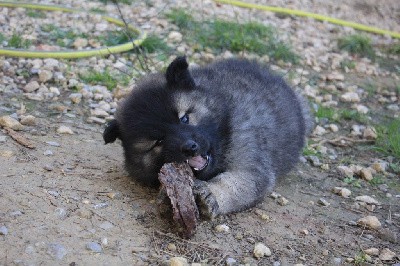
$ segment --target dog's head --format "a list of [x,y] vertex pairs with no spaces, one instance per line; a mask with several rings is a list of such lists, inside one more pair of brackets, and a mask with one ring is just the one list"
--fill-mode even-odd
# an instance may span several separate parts
[[158,185],[158,173],[162,165],[169,162],[188,162],[199,179],[208,180],[221,170],[221,132],[227,130],[220,125],[225,123],[219,119],[215,119],[214,110],[209,107],[210,101],[205,95],[204,89],[196,85],[194,80],[189,71],[185,57],[178,57],[168,66],[165,75],[155,74],[148,77],[132,91],[131,95],[123,102],[116,114],[116,120],[111,121],[105,129],[103,136],[106,143],[114,142],[117,138],[121,139],[125,152],[126,166],[130,174],[138,180],[151,185]]

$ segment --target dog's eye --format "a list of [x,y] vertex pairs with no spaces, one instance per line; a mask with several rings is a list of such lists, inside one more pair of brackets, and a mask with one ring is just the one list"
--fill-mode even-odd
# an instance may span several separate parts
[[164,141],[164,139],[160,139],[156,141],[154,146],[157,147],[155,146],[159,146],[163,145]]
[[180,118],[180,121],[185,124],[189,124],[189,116],[190,115],[186,114]]

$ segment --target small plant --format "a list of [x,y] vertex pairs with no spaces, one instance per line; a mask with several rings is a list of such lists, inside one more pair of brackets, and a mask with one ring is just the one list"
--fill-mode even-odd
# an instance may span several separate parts
[[339,111],[339,117],[342,118],[346,120],[351,120],[364,124],[368,124],[369,120],[367,116],[356,111],[356,110],[343,109]]
[[399,118],[395,119],[394,119],[385,125],[382,125],[377,128],[378,131],[377,150],[384,153],[395,157],[400,158],[400,119]]
[[303,155],[306,156],[316,156],[320,158],[321,158],[321,154],[313,148],[311,148],[308,146],[304,148],[303,151]]
[[387,53],[391,54],[400,55],[400,43],[397,43],[392,45],[387,49]]
[[373,178],[373,179],[369,181],[370,184],[374,186],[377,186],[382,184],[386,182],[384,182],[384,177],[379,175],[374,177]]
[[354,264],[357,265],[363,265],[368,261],[365,253],[363,252],[361,252],[355,256],[354,259]]
[[163,39],[155,35],[150,35],[146,37],[146,38],[140,45],[142,49],[146,52],[150,53],[159,52],[167,52],[171,50],[171,49],[166,43]]
[[105,86],[110,90],[114,89],[117,85],[118,81],[115,76],[107,70],[103,71],[105,72],[90,71],[85,74],[80,75],[81,80],[87,83],[92,84],[101,85]]
[[134,40],[138,37],[138,33],[132,30],[130,30],[122,29],[124,30],[112,31],[107,32],[106,36],[98,39],[104,43],[104,45],[109,46],[113,46],[129,42],[129,41]]
[[338,45],[339,49],[345,50],[352,54],[355,54],[373,59],[375,58],[375,53],[372,46],[371,41],[372,40],[368,37],[363,35],[356,34],[354,35],[347,36],[338,40]]
[[2,45],[2,44],[5,40],[5,36],[1,33],[0,34],[0,45]]
[[166,16],[170,21],[181,29],[188,29],[193,26],[195,22],[192,16],[184,11],[183,9],[172,9],[172,11],[166,14]]
[[361,188],[361,182],[360,180],[353,177],[347,177],[343,179],[343,182],[347,183],[346,184],[354,186],[354,187]]
[[344,60],[340,62],[340,68],[341,66],[342,70],[345,70],[345,68],[352,69],[354,69],[356,65],[354,61],[346,59],[344,59]]
[[390,168],[394,173],[399,174],[400,174],[400,163],[392,163],[390,164],[389,165]]
[[318,106],[318,108],[315,112],[315,117],[320,118],[325,118],[331,121],[333,120],[337,120],[338,119],[338,115],[336,110],[332,108],[320,106]]
[[18,48],[23,48],[25,49],[29,47],[32,43],[30,40],[23,39],[20,34],[14,33],[13,34],[8,41],[8,45],[9,47]]
[[376,86],[375,88],[374,84],[370,83],[366,83],[364,86],[365,91],[368,93],[368,96],[373,96],[371,95],[375,94],[376,90]]
[[28,10],[27,9],[26,14],[28,17],[37,18],[46,18],[46,13],[40,10]]

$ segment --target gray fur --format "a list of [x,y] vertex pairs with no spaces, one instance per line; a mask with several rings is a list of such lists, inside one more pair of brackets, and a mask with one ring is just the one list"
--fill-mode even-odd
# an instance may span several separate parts
[[[121,106],[117,113],[115,130],[107,130],[121,139],[124,146],[127,170],[140,181],[150,184],[157,183],[154,179],[162,164],[171,161],[183,161],[193,156],[210,154],[210,165],[204,170],[196,174],[198,179],[194,190],[203,214],[209,217],[242,210],[255,205],[269,191],[274,187],[276,179],[288,173],[295,166],[305,142],[305,138],[312,128],[312,121],[306,102],[287,85],[281,77],[272,74],[268,69],[250,61],[233,59],[221,61],[204,67],[196,68],[187,71],[186,59],[178,58],[168,68],[166,77],[161,74],[153,75],[138,86]],[[187,155],[187,149],[183,155],[182,145],[188,141],[196,143],[193,155]],[[164,142],[161,146],[151,147],[157,140],[157,134],[163,137]],[[178,119],[188,113],[189,124],[182,124]],[[147,94],[153,94],[152,97],[143,97]],[[143,103],[137,98],[142,97]]]

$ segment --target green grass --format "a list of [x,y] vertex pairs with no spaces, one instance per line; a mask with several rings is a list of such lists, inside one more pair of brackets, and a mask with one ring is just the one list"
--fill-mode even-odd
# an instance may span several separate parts
[[370,184],[374,186],[377,186],[385,183],[384,177],[380,175],[376,175],[378,176],[374,176],[372,180],[369,181]]
[[270,26],[266,26],[258,22],[239,23],[231,21],[217,19],[208,21],[197,21],[183,9],[175,9],[166,15],[169,20],[180,28],[180,31],[184,34],[185,40],[198,50],[202,50],[210,48],[219,52],[226,50],[237,53],[245,51],[254,53],[260,55],[267,55],[274,60],[282,60],[288,62],[296,63],[299,57],[293,52],[290,46],[278,38],[278,34],[274,28]]
[[93,7],[95,8],[90,8],[90,12],[92,12],[100,14],[105,14],[106,12],[106,10],[99,8]]
[[340,66],[342,70],[345,70],[346,66],[349,69],[354,69],[356,65],[354,61],[346,59],[345,59],[340,62]]
[[339,49],[345,50],[349,52],[350,54],[357,55],[370,58],[373,59],[375,58],[375,53],[372,46],[370,38],[364,35],[356,34],[352,35],[350,35],[345,37],[338,40],[338,45]]
[[113,46],[129,42],[132,40],[134,40],[138,37],[138,33],[132,30],[127,31],[126,29],[122,29],[124,30],[114,31],[108,31],[105,35],[104,37],[100,37],[99,39],[104,45],[109,46]]
[[6,39],[4,35],[0,32],[0,45],[2,45],[2,44]]
[[363,85],[365,86],[363,86],[365,90],[368,94],[369,97],[375,94],[377,90],[374,84],[373,84],[369,82],[365,84]]
[[377,126],[378,136],[377,145],[376,149],[384,154],[393,156],[397,158],[400,158],[400,119],[398,118],[397,118],[385,124],[378,127]]
[[29,48],[30,45],[31,47],[32,42],[29,40],[24,39],[20,34],[14,33],[13,34],[8,41],[8,47],[18,48],[22,48],[25,49]]
[[146,37],[146,38],[142,43],[140,46],[144,51],[148,53],[161,52],[165,53],[171,50],[171,49],[164,40],[156,35],[150,35]]
[[353,177],[347,177],[343,179],[343,182],[349,185],[352,185],[353,187],[362,188],[360,179],[357,179]]
[[46,13],[44,11],[38,10],[26,10],[26,14],[28,17],[37,18],[46,18]]
[[358,112],[355,110],[346,109],[342,109],[340,110],[339,111],[339,116],[341,119],[348,120],[356,121],[356,122],[364,124],[368,124],[369,122],[369,120],[367,116]]
[[400,55],[400,43],[396,43],[392,45],[387,49],[387,53],[391,54]]
[[72,47],[72,45],[75,39],[79,37],[82,38],[87,38],[88,36],[87,34],[79,33],[77,33],[72,30],[68,29],[68,30],[60,28],[52,24],[45,24],[41,26],[41,30],[47,34],[45,37],[49,39],[52,43],[53,42],[62,47]]
[[327,107],[319,106],[315,113],[314,112],[315,117],[320,118],[325,118],[329,120],[329,121],[333,121],[338,119],[338,115],[336,110],[332,108]]
[[105,72],[90,71],[84,74],[80,74],[80,78],[83,82],[96,85],[101,85],[105,86],[110,90],[114,89],[117,85],[118,82],[114,75],[112,74],[107,70],[103,71]]

